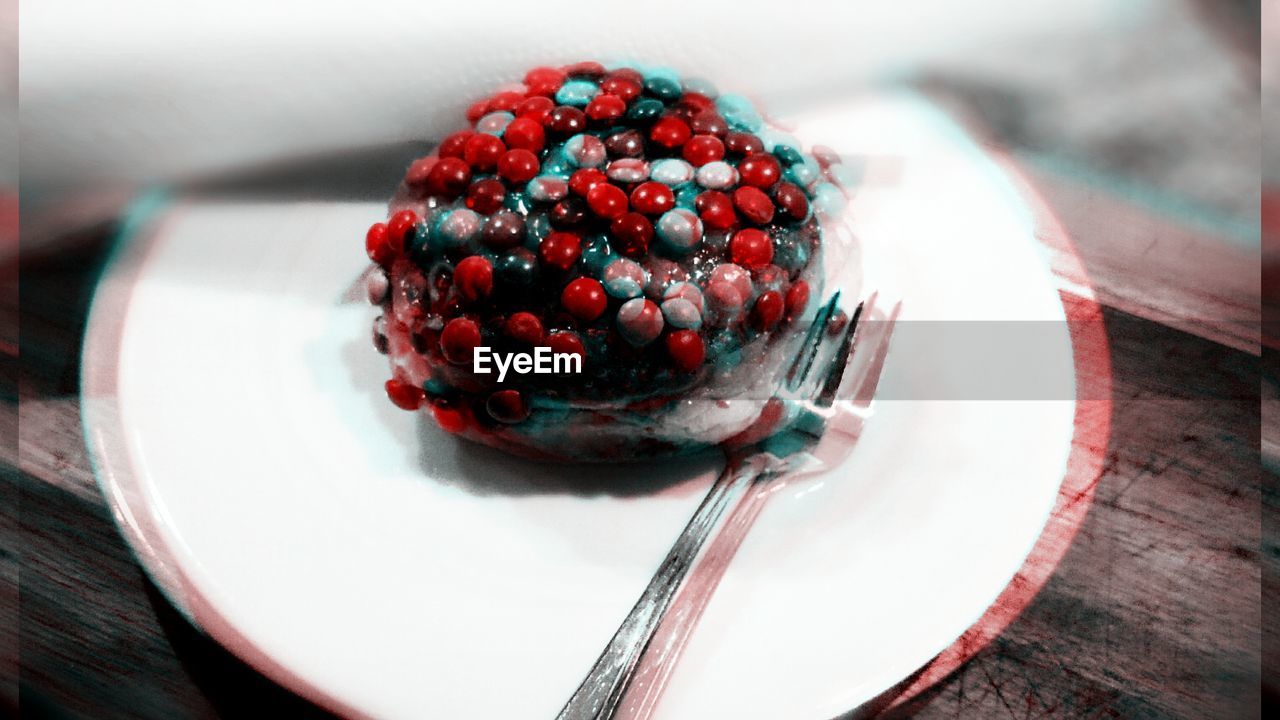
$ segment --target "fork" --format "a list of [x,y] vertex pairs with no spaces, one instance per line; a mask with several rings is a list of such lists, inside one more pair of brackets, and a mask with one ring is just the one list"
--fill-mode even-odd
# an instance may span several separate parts
[[863,386],[856,382],[841,390],[862,313],[874,305],[875,295],[857,307],[847,323],[833,332],[829,326],[839,310],[839,291],[817,312],[795,359],[786,371],[777,398],[798,411],[798,417],[786,429],[756,443],[740,447],[726,447],[726,467],[709,490],[655,574],[582,683],[557,716],[558,720],[606,720],[614,717],[678,589],[729,506],[740,506],[753,496],[760,502],[764,497],[751,492],[757,487],[785,475],[832,464],[810,454],[823,437],[828,421],[841,415],[832,408],[837,400],[846,401]]

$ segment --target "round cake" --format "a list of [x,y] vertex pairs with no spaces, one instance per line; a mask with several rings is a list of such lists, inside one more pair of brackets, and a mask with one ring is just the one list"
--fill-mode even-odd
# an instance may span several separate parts
[[522,455],[564,461],[620,461],[693,451],[747,434],[764,434],[781,419],[773,399],[782,372],[798,348],[823,288],[823,247],[850,234],[832,232],[846,204],[846,175],[833,152],[802,149],[798,141],[767,122],[751,102],[670,70],[582,63],[560,68],[535,68],[516,84],[469,106],[467,127],[446,137],[432,154],[412,162],[390,205],[388,219],[369,228],[365,249],[376,267],[369,275],[369,299],[384,310],[374,323],[374,345],[392,360],[387,395],[401,409],[427,410],[442,429]]

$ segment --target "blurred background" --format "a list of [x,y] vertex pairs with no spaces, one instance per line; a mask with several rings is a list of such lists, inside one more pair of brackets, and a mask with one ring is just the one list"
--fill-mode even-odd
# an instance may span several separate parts
[[356,177],[352,159],[395,144],[426,143],[450,131],[471,97],[521,77],[527,67],[594,57],[659,61],[753,95],[779,116],[883,85],[913,85],[964,107],[994,142],[1050,170],[1087,179],[1164,209],[1220,224],[1242,239],[1256,236],[1258,204],[1257,3],[1239,0],[1084,0],[1068,3],[985,0],[916,2],[906,9],[875,2],[779,2],[690,3],[656,0],[638,8],[591,8],[556,0],[492,5],[482,17],[470,4],[367,3],[359,13],[326,13],[324,3],[285,1],[264,3],[47,0],[22,6],[22,223],[30,242],[112,212],[142,184],[222,181],[249,168],[342,153],[343,161],[319,178],[309,173],[308,187],[343,184],[375,197],[386,191],[388,174]]
[[[1074,238],[1112,327],[1128,327],[1137,337],[1111,336],[1118,368],[1153,346],[1177,367],[1158,391],[1180,384],[1197,398],[1257,407],[1257,357],[1264,344],[1263,418],[1222,419],[1204,442],[1162,467],[1236,468],[1227,457],[1280,469],[1280,435],[1273,420],[1275,332],[1258,333],[1260,297],[1269,329],[1280,300],[1270,279],[1280,279],[1280,151],[1261,136],[1280,116],[1280,13],[1272,0],[995,0],[886,2],[698,2],[667,0],[623,4],[540,2],[400,3],[263,2],[42,0],[21,5],[5,0],[0,37],[0,341],[5,359],[0,543],[0,695],[15,707],[18,628],[24,641],[24,695],[53,715],[229,716],[266,707],[296,712],[300,705],[185,626],[133,565],[97,493],[79,435],[77,358],[86,309],[121,213],[142,191],[159,187],[179,195],[281,199],[378,199],[387,197],[407,163],[456,126],[470,100],[538,66],[592,58],[657,61],[751,95],[777,116],[808,111],[842,98],[877,92],[917,92],[944,108],[991,151],[1012,160]],[[1143,717],[1192,716],[1248,686],[1260,652],[1268,668],[1279,658],[1268,618],[1261,648],[1219,648],[1203,638],[1172,661],[1188,673],[1179,680],[1199,706],[1134,682],[1086,681],[1056,670],[1024,682],[1047,693],[1097,691],[1095,707]],[[1065,603],[1048,611],[1053,629],[1089,608],[1130,543],[1127,535],[1105,550],[1109,569],[1063,570],[1045,594]],[[1261,573],[1265,598],[1275,584],[1274,475],[1240,481],[1262,512],[1262,554],[1254,553],[1246,584]],[[1141,659],[1140,638],[1185,631],[1181,623],[1157,627],[1151,616],[1118,614],[1120,626],[1134,628],[1132,660]],[[975,717],[1000,706],[962,688],[946,711]],[[1179,508],[1165,529],[1219,522],[1209,510]],[[21,217],[21,376],[18,371],[18,213]],[[1142,436],[1141,465],[1174,439]],[[1096,538],[1113,527],[1094,510]],[[111,699],[127,676],[129,703]],[[1225,377],[1233,390],[1195,386]],[[1218,594],[1214,611],[1240,611]],[[17,618],[19,564],[24,615]],[[1170,329],[1168,337],[1134,319]]]

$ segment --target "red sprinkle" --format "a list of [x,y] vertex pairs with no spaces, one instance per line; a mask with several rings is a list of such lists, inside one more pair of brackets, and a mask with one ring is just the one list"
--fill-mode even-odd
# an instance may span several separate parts
[[506,191],[505,185],[499,180],[492,178],[487,178],[471,184],[468,190],[465,202],[466,207],[484,215],[492,214],[502,207]]
[[385,384],[385,390],[390,400],[398,407],[404,410],[413,411],[420,408],[426,398],[424,390],[420,387],[397,379],[390,379]]
[[785,299],[785,314],[788,319],[793,319],[802,314],[808,306],[810,295],[810,290],[806,281],[798,280],[788,289]]
[[638,73],[625,68],[611,72],[604,78],[600,85],[600,92],[616,96],[625,102],[629,102],[639,96],[642,91],[643,77]]
[[777,159],[771,155],[763,153],[754,153],[744,158],[739,164],[738,168],[743,184],[764,188],[772,187],[780,179],[781,169]]
[[601,78],[606,74],[607,70],[601,63],[594,61],[583,61],[564,66],[562,69],[566,75],[570,77],[597,80]]
[[530,117],[517,117],[509,123],[503,133],[503,138],[507,147],[523,149],[536,153],[541,151],[545,144],[545,132],[540,122]]
[[524,183],[536,176],[540,168],[540,164],[536,155],[528,149],[518,148],[507,151],[499,160],[497,167],[498,174],[503,178],[513,183]]
[[713,135],[707,134],[701,134],[693,137],[684,145],[682,152],[684,159],[694,166],[699,167],[708,163],[723,159],[725,151],[724,145],[720,139]]
[[690,121],[690,125],[692,132],[699,134],[707,134],[723,138],[729,130],[726,121],[716,112],[712,110],[706,110],[696,114]]
[[699,194],[695,200],[695,207],[705,226],[709,228],[723,230],[731,228],[737,224],[737,218],[731,198],[725,193],[713,190],[709,190]]
[[466,117],[468,121],[474,124],[489,111],[489,99],[482,99],[471,104],[466,111]]
[[509,316],[504,325],[504,331],[507,336],[519,342],[533,346],[541,344],[545,337],[544,327],[540,319],[532,313],[524,311],[520,311]]
[[466,142],[476,133],[471,130],[463,130],[454,133],[446,137],[440,144],[437,150],[438,156],[442,158],[449,157],[462,158]]
[[524,78],[524,82],[530,95],[550,96],[555,94],[563,84],[566,74],[559,69],[547,67],[537,67],[527,72]]
[[592,187],[586,196],[587,202],[592,211],[599,216],[609,219],[617,218],[628,211],[628,199],[626,193],[620,188],[611,184],[603,183]]
[[753,134],[735,131],[731,131],[726,134],[724,138],[726,149],[729,153],[744,156],[764,152],[764,147],[762,141]]
[[762,267],[771,263],[773,258],[773,245],[769,236],[763,231],[753,228],[748,228],[736,232],[730,241],[729,247],[731,259],[734,263],[750,269]]
[[653,181],[649,181],[640,184],[632,192],[630,196],[630,203],[632,208],[641,213],[648,215],[659,215],[666,212],[674,207],[674,195],[670,188],[664,184]]
[[459,196],[467,187],[470,181],[471,173],[470,167],[466,161],[458,158],[448,157],[440,160],[433,168],[427,177],[426,186],[428,193],[443,197],[450,200]]
[[468,139],[464,147],[464,159],[475,170],[484,172],[493,170],[496,166],[498,159],[505,153],[507,148],[503,142],[495,136],[481,133],[474,135]]
[[606,93],[595,96],[585,108],[585,114],[588,119],[604,124],[611,124],[622,116],[626,109],[626,104],[623,99],[615,95]]
[[557,106],[548,114],[545,124],[546,128],[559,135],[566,136],[582,132],[586,126],[586,116],[581,110],[570,106]]
[[707,111],[713,111],[715,107],[714,101],[705,95],[695,92],[685,92],[678,101],[679,105],[687,107],[695,111],[694,115]]
[[566,232],[551,232],[539,243],[539,257],[543,264],[563,270],[567,270],[575,264],[581,255],[581,239],[576,233]]
[[366,251],[369,258],[374,262],[383,267],[389,267],[397,254],[390,244],[387,226],[383,223],[375,223],[368,230],[366,236]]
[[652,141],[665,148],[672,149],[679,147],[689,140],[692,134],[690,128],[684,121],[672,116],[668,116],[660,119],[651,126],[649,136]]
[[401,210],[393,215],[387,222],[387,233],[390,249],[397,254],[403,251],[407,242],[416,230],[419,219],[416,213],[411,210]]
[[445,431],[456,434],[465,431],[469,423],[465,406],[456,405],[451,401],[444,399],[438,399],[432,405],[432,412],[436,422]]
[[521,422],[529,416],[530,410],[522,394],[518,390],[508,389],[494,392],[487,399],[485,408],[489,415],[500,422],[511,424]]
[[524,93],[513,91],[504,91],[498,93],[491,97],[489,101],[488,112],[513,112],[526,97]]
[[448,361],[455,364],[470,364],[473,359],[473,350],[482,344],[482,339],[480,327],[474,320],[460,316],[451,320],[446,324],[440,334],[440,343],[442,352]]
[[600,184],[609,182],[606,174],[598,168],[583,168],[575,171],[569,178],[568,183],[569,190],[580,197],[586,198],[591,189]]
[[458,291],[465,301],[474,303],[485,299],[492,293],[494,281],[493,268],[489,260],[481,256],[474,255],[465,258],[458,263],[454,271],[454,284]]
[[734,206],[743,217],[756,224],[766,224],[773,218],[774,208],[772,200],[761,189],[750,186],[741,186],[735,190],[732,197]]
[[585,347],[581,340],[575,332],[566,330],[558,330],[549,334],[546,341],[547,346],[556,354],[575,354],[580,356],[585,363],[586,356]]
[[[545,123],[548,116],[555,106],[555,102],[548,97],[540,96],[534,96],[523,101],[517,108],[515,112],[517,119],[524,118],[532,120],[540,125]],[[509,124],[508,130],[504,131],[504,139],[509,134]]]
[[642,257],[647,253],[654,234],[654,227],[650,220],[637,212],[628,212],[613,220],[610,226],[611,244],[622,256],[635,259]]
[[785,304],[782,295],[777,291],[769,291],[764,293],[757,299],[750,316],[752,327],[758,331],[765,332],[776,326],[784,314]]
[[809,207],[808,200],[803,190],[794,184],[787,182],[781,182],[774,191],[774,199],[776,204],[786,215],[795,220],[802,220],[808,215]]
[[439,157],[433,155],[414,160],[406,173],[404,180],[408,185],[420,186],[424,185],[429,174],[439,160]]
[[702,365],[705,359],[705,346],[701,337],[694,330],[684,329],[672,333],[666,337],[666,345],[667,351],[675,367],[683,372],[693,372]]
[[569,283],[562,292],[561,299],[562,306],[571,314],[580,320],[588,322],[595,320],[603,313],[607,305],[607,298],[603,288],[599,282],[592,278],[580,277]]

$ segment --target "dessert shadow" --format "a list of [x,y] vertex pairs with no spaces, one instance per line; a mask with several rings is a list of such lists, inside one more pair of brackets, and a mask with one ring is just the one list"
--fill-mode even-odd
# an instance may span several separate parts
[[718,473],[724,462],[723,453],[715,447],[692,454],[668,458],[619,463],[557,463],[532,460],[445,433],[425,414],[420,413],[416,420],[418,447],[418,464],[424,476],[480,496],[499,495],[513,496],[567,494],[590,496],[636,497],[671,493],[684,494],[695,491],[701,485],[690,482]]

